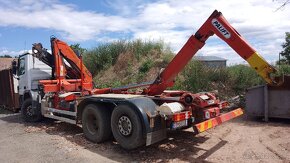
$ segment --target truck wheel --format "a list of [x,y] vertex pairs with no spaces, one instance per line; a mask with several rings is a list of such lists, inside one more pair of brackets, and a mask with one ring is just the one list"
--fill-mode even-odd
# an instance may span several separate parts
[[26,99],[23,103],[21,107],[21,112],[23,119],[27,122],[37,122],[41,120],[42,118],[41,112],[39,108],[34,108],[33,110],[32,105],[32,99],[28,98],[30,99]]
[[131,108],[125,105],[118,105],[113,111],[111,118],[111,126],[113,135],[116,140],[123,148],[128,149],[133,149],[144,145],[145,143],[145,137],[143,136],[142,127],[141,121],[137,113]]
[[89,140],[93,142],[100,143],[111,138],[112,132],[111,133],[110,116],[110,112],[104,108],[97,106],[93,104],[90,104],[85,107],[83,112],[82,115],[82,126],[85,137]]

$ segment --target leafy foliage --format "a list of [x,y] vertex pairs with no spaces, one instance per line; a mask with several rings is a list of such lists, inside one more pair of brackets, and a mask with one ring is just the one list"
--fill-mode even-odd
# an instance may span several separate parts
[[239,94],[245,91],[245,89],[250,87],[264,83],[263,79],[255,72],[255,70],[248,66],[244,65],[237,65],[229,67],[228,66],[229,77],[228,86],[230,86],[235,93]]
[[139,72],[142,73],[146,73],[151,69],[154,64],[154,62],[150,59],[149,59],[144,62],[142,64],[139,68]]
[[4,55],[0,56],[0,58],[12,58],[12,56],[8,55]]
[[[102,71],[102,70],[107,69],[111,66],[115,64],[119,56],[127,52],[132,53],[133,53],[136,59],[140,60],[148,55],[153,53],[153,52],[158,54],[162,52],[164,47],[164,46],[163,42],[144,41],[138,40],[133,41],[129,41],[119,40],[121,41],[116,41],[111,43],[103,44],[95,48],[86,51],[84,57],[83,56],[84,62],[85,64],[92,74],[95,75]],[[145,64],[141,71],[148,71],[148,69],[152,66],[149,62],[147,63],[143,63]]]
[[201,63],[197,61],[191,61],[186,67],[182,73],[178,76],[176,84],[178,84],[172,89],[181,89],[190,91],[194,92],[209,91],[216,90],[224,92],[232,95],[236,94],[240,94],[244,92],[246,88],[261,84],[264,82],[253,69],[248,66],[244,65],[238,65],[232,66],[225,68],[210,68],[205,66]]
[[285,74],[289,75],[290,73],[290,65],[288,64],[282,64],[280,65],[279,66],[279,70],[278,68],[279,74]]
[[282,44],[283,51],[280,52],[280,55],[283,57],[282,62],[284,61],[285,63],[290,64],[290,33],[288,32],[286,32],[285,35],[285,43]]
[[86,49],[81,47],[80,44],[76,43],[78,44],[73,44],[69,46],[76,52],[74,53],[79,53],[79,55],[83,55],[86,51]]
[[94,48],[86,51],[83,57],[84,63],[92,74],[94,76],[102,70],[105,69],[114,64],[117,58],[125,49],[126,48],[125,41],[119,41],[109,44],[104,44]]

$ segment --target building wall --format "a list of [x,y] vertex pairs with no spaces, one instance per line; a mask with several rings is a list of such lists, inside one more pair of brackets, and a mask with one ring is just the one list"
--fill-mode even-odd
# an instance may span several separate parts
[[203,64],[209,67],[214,68],[225,68],[226,66],[226,61],[201,61]]

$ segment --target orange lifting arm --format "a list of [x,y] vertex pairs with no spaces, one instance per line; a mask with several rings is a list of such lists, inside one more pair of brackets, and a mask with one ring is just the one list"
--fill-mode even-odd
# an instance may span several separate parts
[[195,34],[191,36],[185,44],[169,64],[160,74],[157,78],[154,83],[144,90],[143,94],[153,95],[157,95],[162,93],[166,88],[171,86],[174,84],[174,80],[178,73],[183,70],[186,65],[197,52],[200,49],[204,46],[206,40],[211,36],[215,34],[224,41],[244,59],[249,63],[251,67],[255,69],[258,74],[269,84],[273,85],[281,83],[283,81],[277,81],[273,78],[271,78],[271,74],[275,73],[277,70],[264,60],[245,40],[228,22],[223,16],[222,13],[215,10],[211,15]]
[[[65,78],[67,72],[65,64],[62,58],[66,59],[72,67],[73,69],[79,73],[78,76],[80,79],[83,74],[83,77],[83,81],[87,83],[93,82],[91,73],[88,70],[83,64],[81,60],[69,46],[64,42],[55,38],[51,38],[51,40],[52,52],[55,58],[55,66],[56,78]],[[83,73],[82,75],[81,72]]]
[[81,57],[79,58],[75,53],[66,43],[61,41],[56,38],[52,37],[51,40],[52,57],[47,58],[43,55],[42,44],[34,44],[33,49],[38,50],[34,55],[39,58],[43,60],[48,60],[49,66],[51,66],[53,71],[52,80],[40,80],[39,83],[43,85],[43,89],[45,93],[48,92],[82,92],[82,94],[89,94],[93,89],[93,82],[91,73],[87,69],[83,64]]

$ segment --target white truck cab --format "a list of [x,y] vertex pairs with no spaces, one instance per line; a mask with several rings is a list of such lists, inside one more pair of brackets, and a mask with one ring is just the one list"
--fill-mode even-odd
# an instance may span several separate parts
[[18,69],[17,73],[19,82],[18,88],[19,96],[20,107],[21,105],[22,107],[25,101],[29,101],[25,103],[29,103],[32,104],[32,107],[37,107],[39,102],[39,97],[38,84],[39,80],[50,79],[51,77],[52,68],[47,65],[34,56],[30,53],[26,53],[20,56],[19,55],[18,65]]
[[41,80],[46,79],[50,79],[51,77],[51,67],[45,64],[37,58],[32,56],[30,53],[26,53],[26,54],[20,56],[19,59],[19,68],[18,72],[19,82],[19,93],[20,95],[24,95],[25,92],[38,89],[38,81]]

